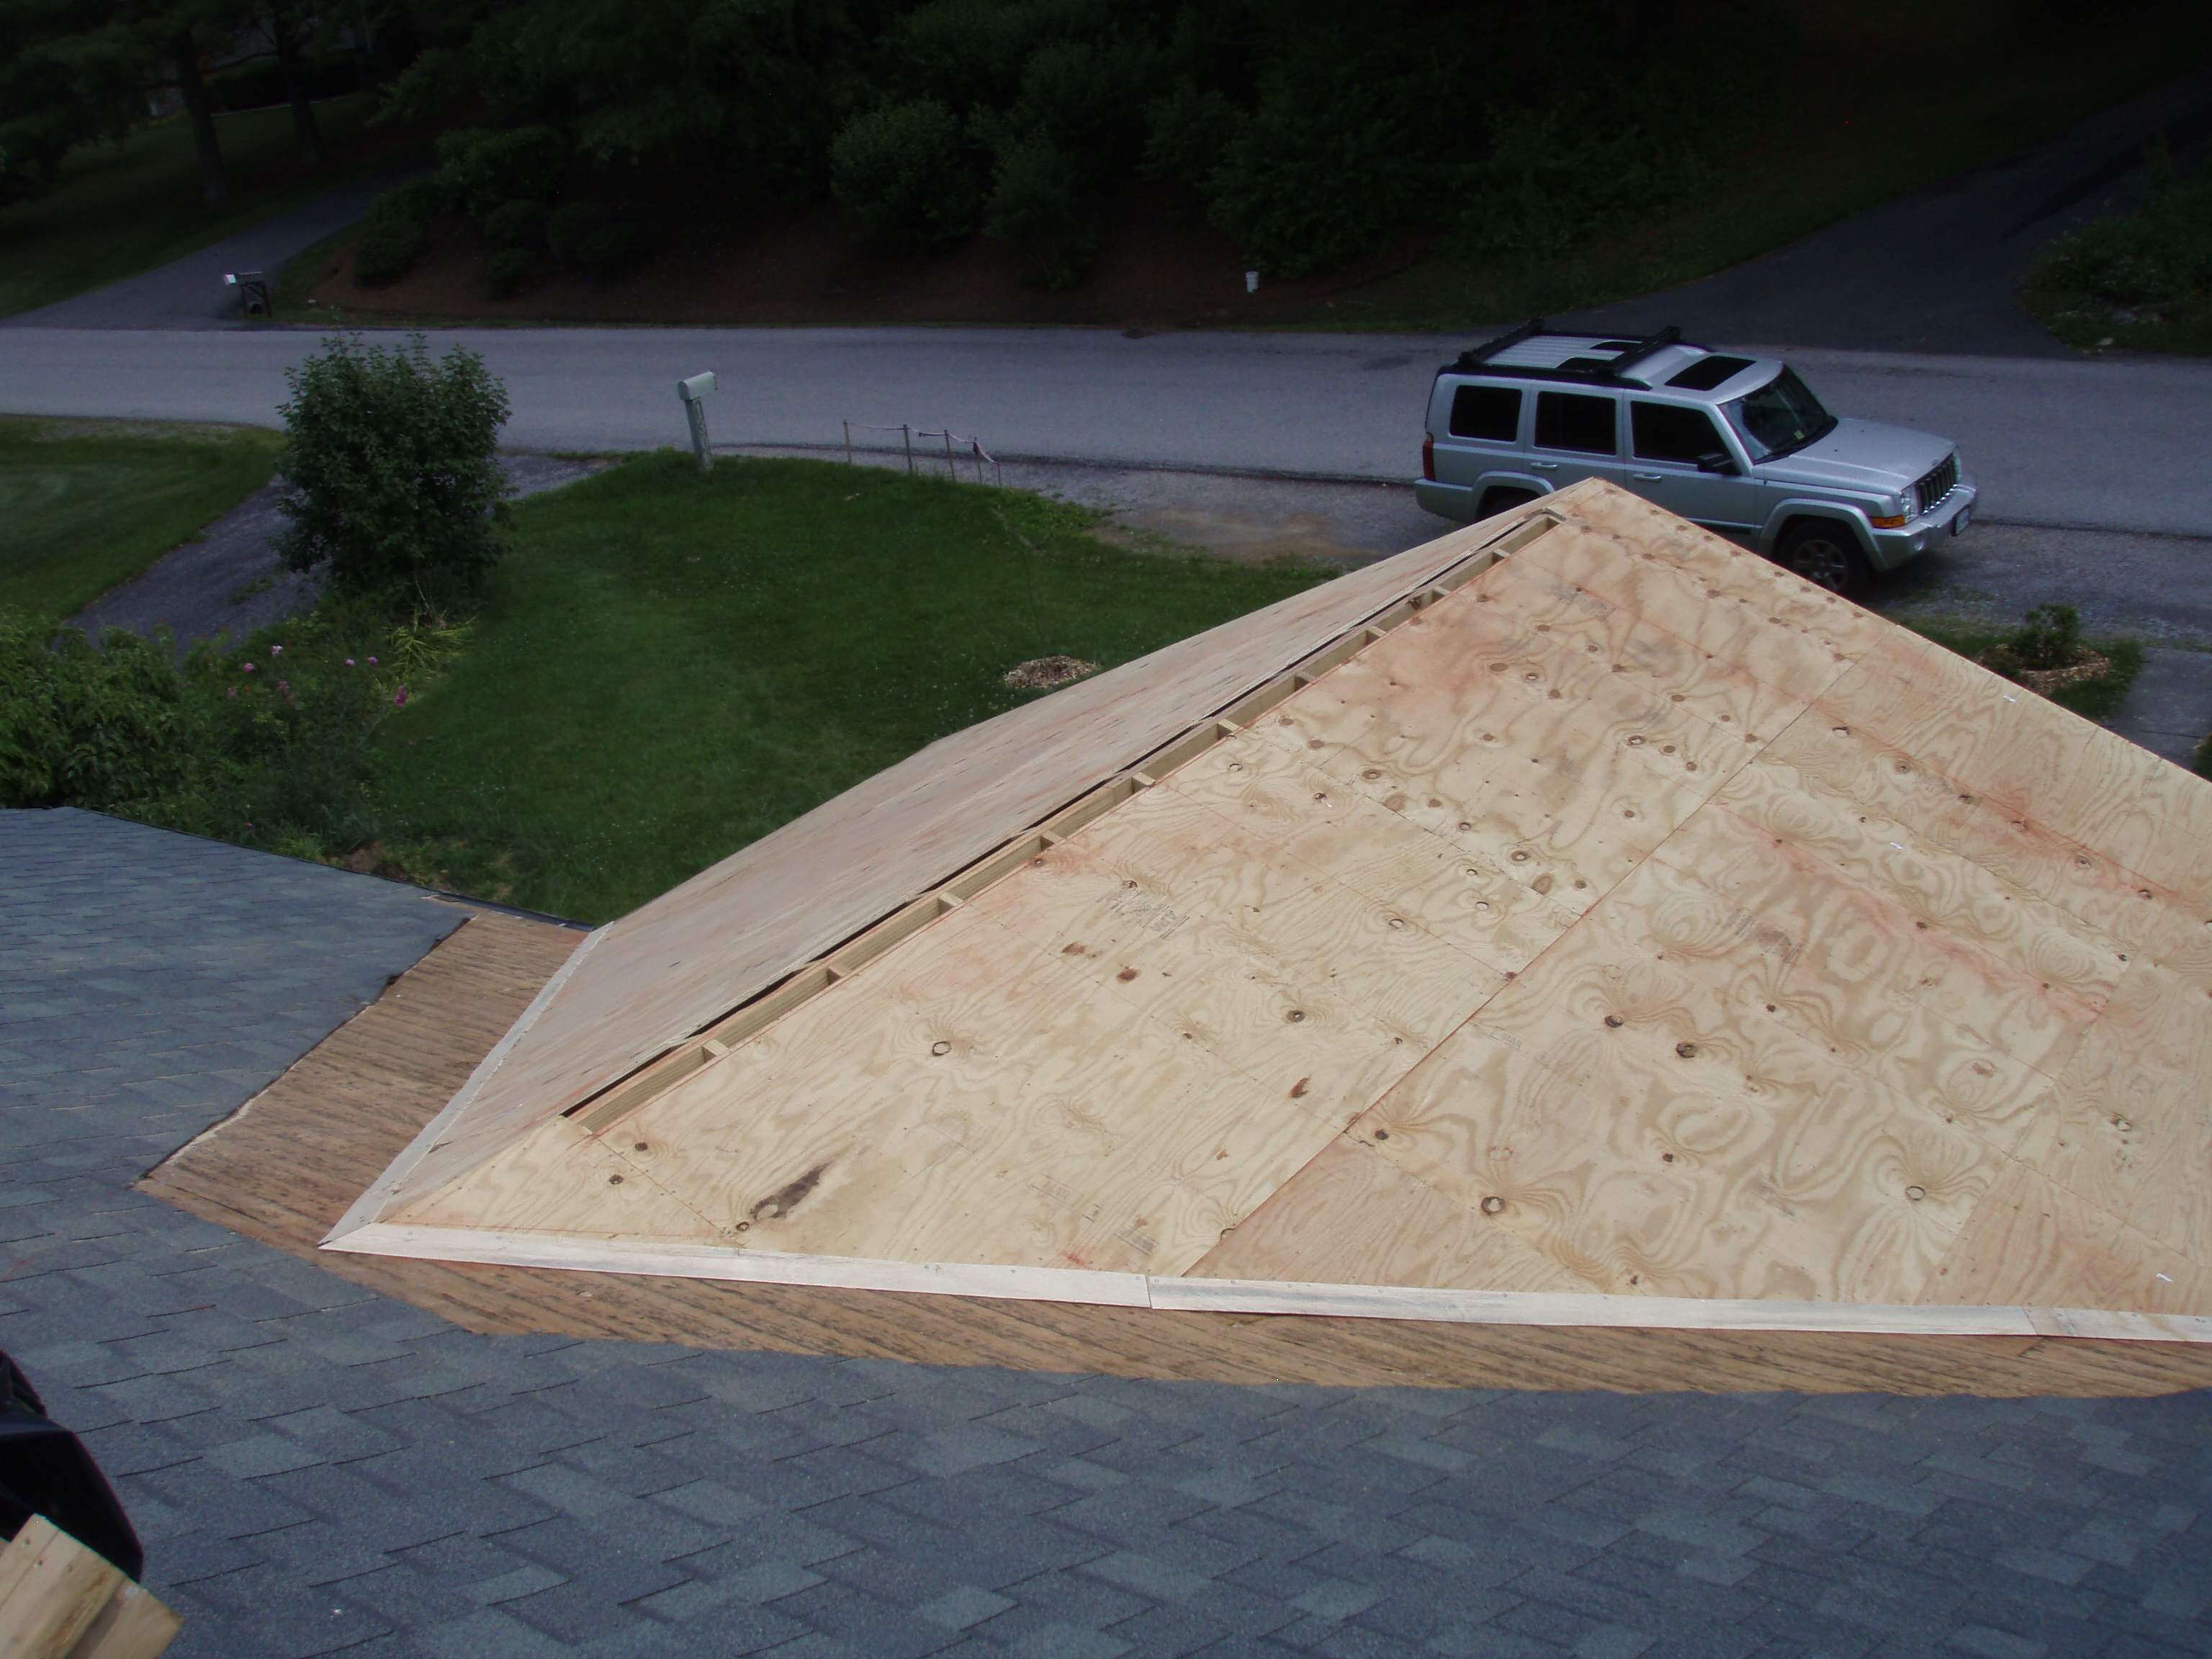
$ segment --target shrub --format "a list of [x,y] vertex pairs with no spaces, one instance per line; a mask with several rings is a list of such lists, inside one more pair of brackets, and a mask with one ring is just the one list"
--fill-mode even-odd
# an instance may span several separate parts
[[1164,97],[1153,101],[1146,110],[1148,131],[1142,170],[1146,175],[1203,195],[1246,118],[1221,91],[1184,82]]
[[0,610],[0,807],[47,807],[74,804],[97,811],[135,807],[172,793],[182,784],[189,770],[188,726],[179,678],[168,660],[166,641],[157,643],[119,629],[110,631],[100,649],[76,629],[64,629],[55,640],[51,624],[12,610]]
[[1088,222],[1079,198],[1076,165],[1065,151],[1043,137],[1016,140],[1000,156],[984,229],[988,236],[1028,248],[1036,259],[1036,279],[1055,290],[1073,287],[1085,274],[1096,247],[1096,234]]
[[327,597],[308,613],[278,624],[234,652],[196,645],[180,668],[171,665],[167,640],[150,641],[117,629],[97,647],[73,629],[52,640],[50,624],[0,610],[0,806],[74,806],[114,812],[150,823],[310,856],[330,846],[349,849],[374,834],[372,738],[381,721],[438,677],[465,641],[467,629],[430,616],[395,623],[382,603]]
[[382,590],[411,581],[420,592],[470,586],[504,550],[507,487],[495,455],[496,435],[508,412],[508,398],[477,356],[457,345],[434,364],[419,334],[391,349],[335,337],[286,376],[292,397],[283,407],[288,444],[277,471],[290,491],[282,507],[291,522],[276,544],[289,566],[302,572],[327,563],[330,585],[341,592]]
[[502,203],[520,199],[544,199],[551,195],[569,159],[568,143],[560,132],[549,125],[532,125],[507,130],[465,129],[444,134],[438,139],[438,184],[448,198],[471,217],[482,219]]
[[1018,91],[1024,63],[1048,21],[1040,7],[1004,4],[1001,0],[927,0],[901,22],[884,55],[886,68],[896,88],[921,97],[940,100],[953,111],[1004,106]]
[[556,256],[565,264],[579,266],[594,278],[604,276],[635,261],[648,249],[647,239],[636,224],[600,202],[573,202],[555,211],[548,220],[547,239]]
[[1491,121],[1492,153],[1468,178],[1462,190],[1467,203],[1453,236],[1457,252],[1523,269],[1561,258],[1607,222],[1620,222],[1683,198],[1704,182],[1704,166],[1693,150],[1630,124],[1607,127],[1597,107],[1571,100],[1565,107],[1547,112],[1494,111]]
[[544,246],[550,215],[544,202],[532,199],[520,199],[503,204],[486,216],[483,229],[486,242],[494,249],[538,251]]
[[842,131],[831,147],[832,192],[863,224],[895,242],[925,248],[947,247],[975,231],[981,204],[969,147],[961,123],[945,105],[931,99],[884,106],[858,117]]
[[406,224],[426,228],[434,223],[446,209],[445,195],[433,178],[418,178],[378,196],[368,208],[364,222],[372,230],[391,224]]
[[510,247],[498,250],[491,255],[487,265],[487,283],[491,295],[495,298],[507,298],[520,295],[533,285],[538,271],[538,257],[526,248]]
[[2100,343],[2109,334],[2130,345],[2212,351],[2212,174],[2175,183],[2169,167],[2161,167],[2160,187],[2134,213],[2100,217],[2056,241],[2037,264],[2025,286],[2027,302],[2063,337],[2081,346]]
[[1047,139],[1072,161],[1080,186],[1089,191],[1125,186],[1141,157],[1145,138],[1144,100],[1157,83],[1156,55],[1118,39],[1103,43],[1063,40],[1038,48],[1024,66],[1021,95],[1008,114],[1018,127]]
[[331,596],[307,614],[265,630],[246,648],[232,653],[201,648],[187,659],[184,674],[187,706],[196,711],[194,770],[188,788],[133,813],[149,821],[295,853],[357,845],[372,832],[374,771],[371,741],[381,721],[405,705],[452,656],[466,632],[427,617],[395,623],[381,603]]
[[428,231],[443,210],[443,197],[434,180],[421,178],[377,197],[364,216],[364,234],[355,252],[355,278],[364,286],[382,288],[399,279],[410,269],[425,245]]
[[2011,663],[2024,670],[2052,670],[2072,666],[2081,654],[2078,611],[2071,605],[2057,604],[2035,606],[2026,612],[2021,627],[2002,641],[2002,647]]
[[427,234],[422,227],[405,222],[370,226],[356,249],[354,259],[354,276],[363,287],[386,287],[405,275],[426,243]]
[[1410,76],[1367,70],[1356,58],[1302,64],[1273,80],[1253,117],[1237,127],[1218,169],[1210,175],[1211,216],[1262,270],[1291,279],[1375,252],[1422,211],[1435,189],[1434,168],[1421,164],[1426,148],[1418,123],[1431,92]]

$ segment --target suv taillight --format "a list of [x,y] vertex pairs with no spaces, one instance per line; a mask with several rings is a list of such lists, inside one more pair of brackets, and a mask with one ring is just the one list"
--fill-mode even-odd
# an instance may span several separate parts
[[1422,474],[1425,481],[1434,481],[1436,477],[1434,461],[1434,441],[1432,434],[1425,434],[1422,448]]

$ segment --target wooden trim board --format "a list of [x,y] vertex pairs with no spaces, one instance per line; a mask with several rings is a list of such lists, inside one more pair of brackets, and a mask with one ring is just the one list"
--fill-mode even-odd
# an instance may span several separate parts
[[2212,1317],[2025,1307],[1849,1304],[1749,1298],[1704,1298],[1480,1291],[1182,1278],[1002,1265],[875,1261],[654,1243],[582,1235],[369,1224],[323,1246],[348,1253],[593,1273],[1138,1308],[1185,1312],[1387,1319],[1446,1323],[1944,1336],[2079,1337],[2106,1340],[2212,1344]]

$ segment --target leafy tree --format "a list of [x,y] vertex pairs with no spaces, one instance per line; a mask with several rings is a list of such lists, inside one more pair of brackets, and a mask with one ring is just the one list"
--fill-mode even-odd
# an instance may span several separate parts
[[496,436],[509,411],[508,398],[477,356],[456,345],[434,363],[422,336],[391,348],[363,345],[358,337],[328,337],[320,351],[286,374],[292,396],[282,407],[289,443],[278,471],[289,492],[282,509],[291,521],[276,543],[289,566],[302,572],[327,564],[330,583],[338,592],[376,592],[412,586],[424,599],[471,586],[506,550],[508,488],[495,454]]
[[152,54],[148,21],[131,9],[105,0],[0,0],[0,202],[34,194],[52,183],[65,155],[82,143],[122,137],[145,113],[144,94]]
[[839,134],[830,151],[832,187],[838,199],[865,223],[891,240],[924,248],[948,246],[973,233],[981,205],[967,137],[961,120],[945,105],[932,98],[882,106],[858,118]]
[[503,131],[483,128],[464,129],[442,135],[438,142],[438,184],[448,199],[474,218],[483,219],[507,201],[550,198],[569,160],[568,143],[561,131],[550,125],[538,124]]

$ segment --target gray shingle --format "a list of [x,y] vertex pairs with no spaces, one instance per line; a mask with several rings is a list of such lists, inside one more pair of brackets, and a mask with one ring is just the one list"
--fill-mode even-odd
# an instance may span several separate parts
[[114,1474],[149,1547],[149,1579],[191,1618],[179,1659],[347,1650],[358,1659],[929,1652],[1668,1655],[1985,1653],[2202,1650],[2212,1546],[2193,1529],[2212,1475],[2212,1403],[2201,1393],[2155,1401],[1979,1401],[1180,1384],[467,1333],[161,1205],[129,1183],[363,1005],[459,916],[400,888],[79,814],[0,814],[0,1237],[21,1265],[0,1289],[0,1334]]

